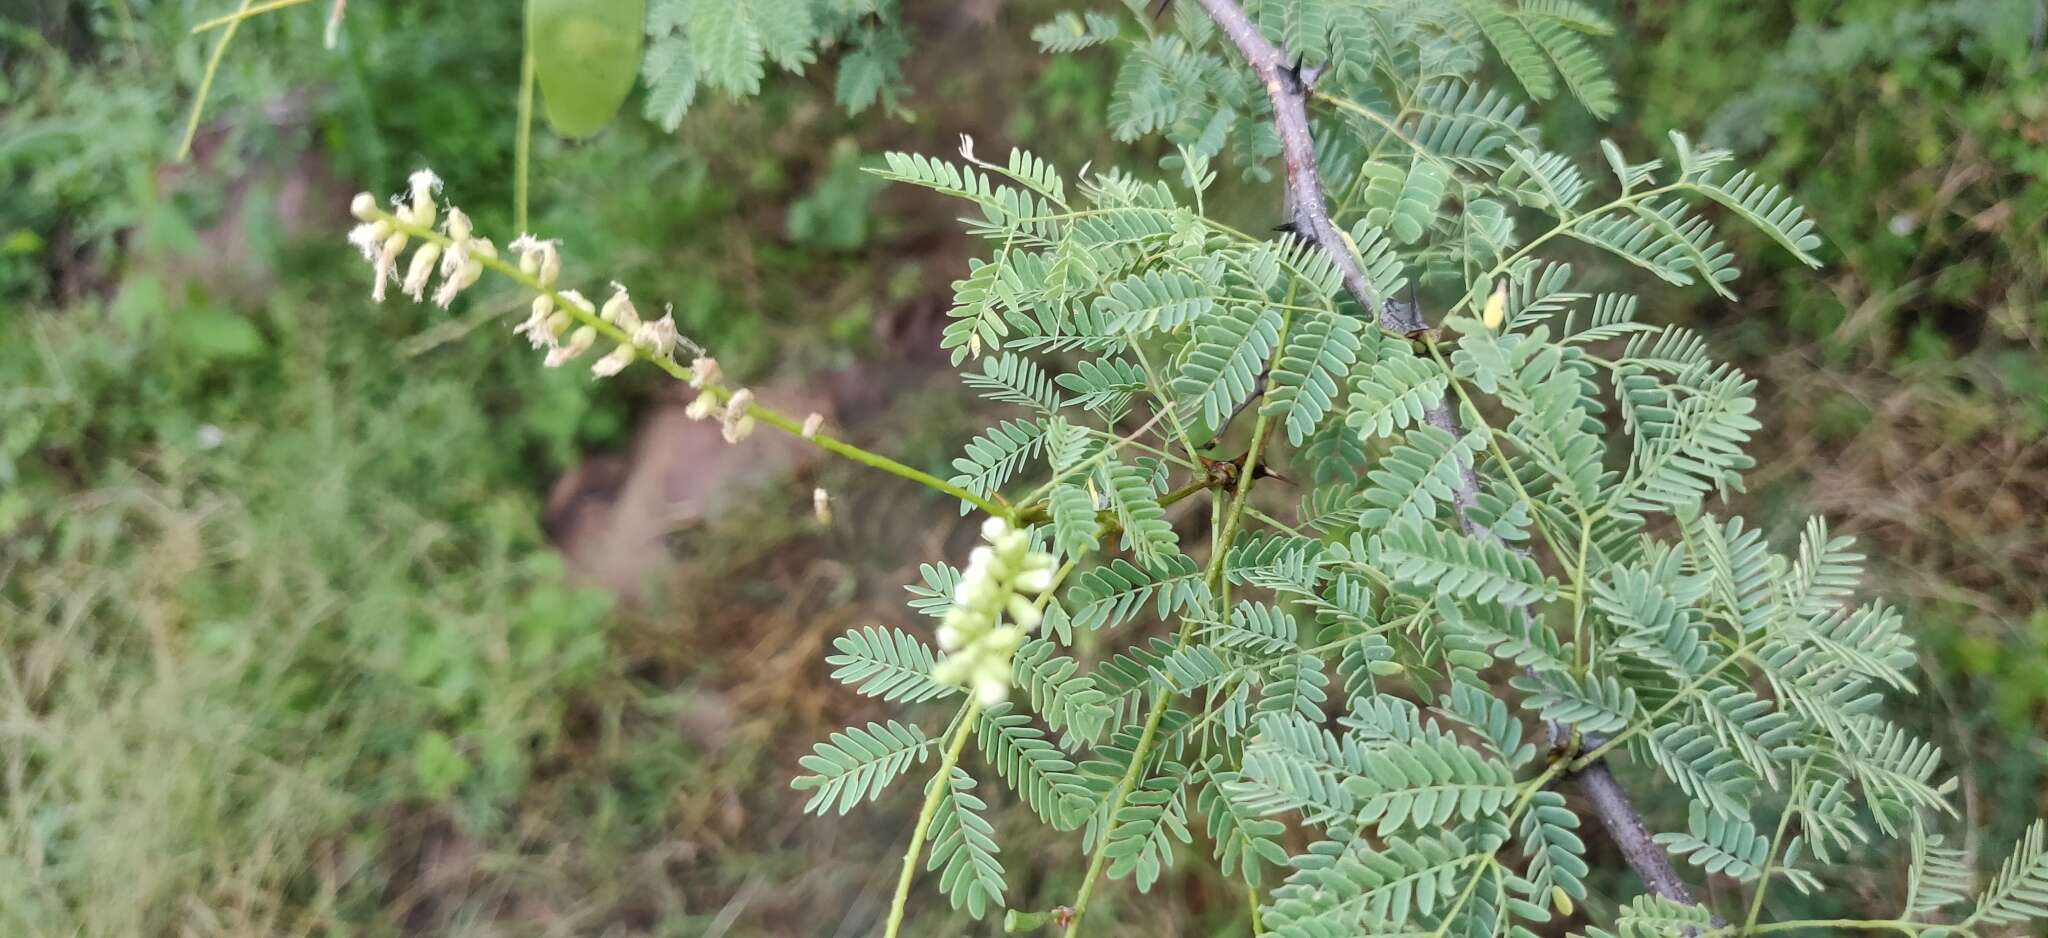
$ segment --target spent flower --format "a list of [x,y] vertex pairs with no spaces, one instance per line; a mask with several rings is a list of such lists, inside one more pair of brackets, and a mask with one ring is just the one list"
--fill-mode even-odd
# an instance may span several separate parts
[[751,435],[756,419],[749,413],[755,395],[750,390],[742,388],[733,392],[724,408],[722,416],[722,434],[727,443],[737,443]]

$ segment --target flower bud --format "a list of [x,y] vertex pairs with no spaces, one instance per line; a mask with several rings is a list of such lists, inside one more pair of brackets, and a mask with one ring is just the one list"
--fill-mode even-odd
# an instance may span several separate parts
[[556,291],[556,295],[564,302],[588,316],[595,316],[596,308],[592,302],[574,289]]
[[359,192],[352,199],[350,205],[351,214],[360,221],[369,222],[376,220],[378,212],[376,199],[368,192]]
[[616,375],[632,362],[635,356],[634,348],[628,344],[622,344],[593,364],[592,371],[594,376],[600,378],[610,377]]
[[440,244],[433,242],[428,242],[421,245],[414,253],[401,289],[416,302],[422,299],[427,284],[435,269],[435,264],[441,252]]
[[813,497],[813,506],[814,516],[821,525],[829,526],[832,522],[832,499],[828,492],[822,487],[814,488]]
[[1505,322],[1507,299],[1507,281],[1501,280],[1486,302],[1482,316],[1482,322],[1489,331],[1498,331]]
[[596,330],[586,325],[573,331],[566,342],[550,350],[544,361],[544,366],[552,368],[558,367],[578,357],[589,349],[598,337]]
[[802,424],[800,435],[805,439],[815,439],[822,429],[825,419],[820,413],[810,413]]
[[373,300],[381,303],[385,297],[386,283],[395,276],[397,258],[407,244],[408,236],[402,232],[394,232],[386,238],[374,263],[375,281],[372,294]]
[[466,214],[459,209],[450,207],[445,223],[445,232],[454,241],[459,244],[468,240],[473,232],[472,224]]
[[614,292],[604,305],[601,311],[602,318],[630,334],[640,326],[641,322],[626,289],[615,281],[612,285]]

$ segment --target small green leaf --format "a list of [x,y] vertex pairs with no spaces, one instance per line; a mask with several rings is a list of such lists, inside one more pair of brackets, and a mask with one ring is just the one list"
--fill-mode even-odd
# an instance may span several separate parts
[[529,28],[536,77],[544,102],[547,119],[557,133],[572,140],[588,137],[604,127],[617,112],[635,83],[641,57],[646,0],[534,0]]
[[209,305],[194,305],[174,315],[174,337],[178,346],[204,361],[229,360],[239,361],[256,358],[264,352],[267,344],[263,335],[249,319],[228,309]]

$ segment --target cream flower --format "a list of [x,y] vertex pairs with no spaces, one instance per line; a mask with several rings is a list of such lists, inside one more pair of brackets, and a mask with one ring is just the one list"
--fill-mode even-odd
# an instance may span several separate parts
[[1033,550],[1030,535],[999,518],[989,518],[981,528],[985,544],[973,550],[936,637],[946,656],[935,665],[931,676],[940,683],[970,688],[983,706],[991,706],[1007,698],[1011,684],[1011,658],[1042,618],[1039,604],[1029,597],[1044,593],[1052,587],[1053,559],[1049,553]]

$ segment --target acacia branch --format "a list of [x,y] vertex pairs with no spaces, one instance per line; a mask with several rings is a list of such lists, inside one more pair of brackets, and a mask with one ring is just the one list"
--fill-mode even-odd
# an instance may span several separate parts
[[[1320,247],[1336,265],[1348,293],[1367,310],[1376,311],[1383,328],[1410,335],[1426,327],[1417,309],[1380,298],[1364,274],[1360,260],[1331,220],[1317,168],[1306,103],[1309,95],[1299,73],[1251,21],[1235,0],[1198,0],[1206,12],[1228,38],[1263,85],[1274,109],[1272,119],[1283,150],[1294,233]],[[1653,841],[1631,799],[1603,762],[1593,762],[1574,776],[1593,810],[1628,862],[1651,892],[1673,902],[1691,906],[1697,903],[1661,847]],[[1477,502],[1478,482],[1470,463],[1463,466],[1454,500],[1468,535],[1492,538],[1491,532],[1471,521],[1467,510]],[[1447,396],[1431,404],[1424,414],[1426,422],[1457,437],[1461,432]],[[1553,735],[1569,735],[1568,727],[1553,727]]]

